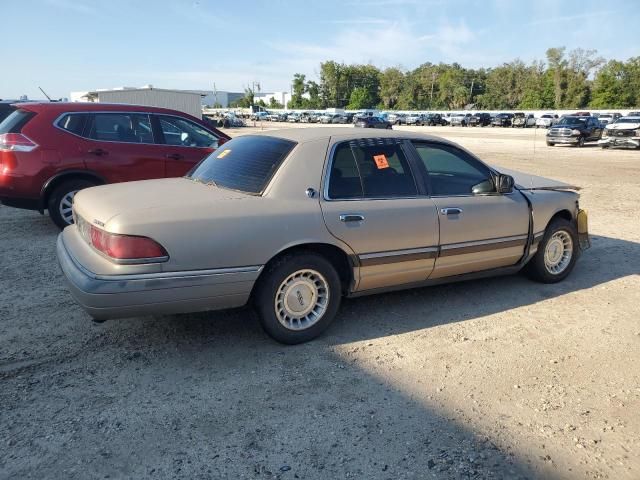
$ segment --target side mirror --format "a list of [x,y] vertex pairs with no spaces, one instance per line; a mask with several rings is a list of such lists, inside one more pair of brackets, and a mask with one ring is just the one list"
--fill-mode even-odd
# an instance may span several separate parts
[[514,187],[514,178],[509,175],[499,174],[497,181],[497,192],[503,194],[512,192]]

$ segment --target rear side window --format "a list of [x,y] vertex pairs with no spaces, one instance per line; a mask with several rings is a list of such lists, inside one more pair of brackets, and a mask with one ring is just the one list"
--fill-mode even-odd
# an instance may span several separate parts
[[70,132],[79,136],[82,136],[84,129],[87,117],[89,117],[85,114],[66,114],[57,122],[57,126],[61,128],[66,131]]
[[283,161],[295,146],[295,142],[275,137],[247,135],[235,138],[227,142],[201,162],[191,174],[186,177],[205,183],[213,183],[218,186],[253,194],[261,194]]
[[35,113],[25,110],[18,109],[20,110],[16,110],[3,120],[0,124],[0,134],[11,133],[20,133],[22,128],[35,114]]
[[402,140],[394,139],[376,139],[372,138],[352,141],[339,144],[335,149],[329,179],[328,194],[331,199],[408,197],[417,195],[417,187],[401,144]]
[[145,114],[107,113],[98,113],[92,116],[88,130],[88,137],[95,140],[128,143],[139,143],[150,144],[154,143],[153,138],[149,115]]

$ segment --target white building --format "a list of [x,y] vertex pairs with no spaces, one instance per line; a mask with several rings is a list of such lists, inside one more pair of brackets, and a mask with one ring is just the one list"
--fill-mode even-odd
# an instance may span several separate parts
[[198,118],[202,118],[202,98],[207,92],[184,90],[159,89],[152,86],[147,86],[140,88],[124,87],[113,89],[84,92],[71,92],[70,97],[71,101],[128,104],[159,107],[171,109],[183,112]]

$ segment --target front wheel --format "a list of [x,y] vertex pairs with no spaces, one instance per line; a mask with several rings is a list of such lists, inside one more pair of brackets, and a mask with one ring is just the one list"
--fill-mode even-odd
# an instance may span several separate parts
[[548,147],[549,146],[551,147],[555,146],[555,143],[547,141],[546,143]]
[[567,277],[573,269],[579,253],[579,246],[577,232],[573,223],[558,217],[549,224],[534,256],[525,267],[525,273],[532,279],[544,283],[556,283]]
[[286,344],[296,344],[308,341],[320,335],[332,322],[338,310],[341,299],[341,282],[335,268],[326,258],[315,253],[297,253],[286,255],[270,265],[259,282],[254,299],[254,303],[264,330],[276,341]]
[[579,139],[576,145],[576,146],[580,148],[584,147],[585,141],[584,137],[579,137]]
[[55,188],[49,197],[47,206],[49,215],[52,221],[61,229],[73,223],[73,216],[72,212],[73,200],[77,192],[85,188],[97,185],[89,180],[79,179],[73,179],[65,182]]

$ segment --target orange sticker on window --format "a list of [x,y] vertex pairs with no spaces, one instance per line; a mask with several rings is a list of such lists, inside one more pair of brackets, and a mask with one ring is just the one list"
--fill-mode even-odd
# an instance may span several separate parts
[[378,169],[382,169],[389,168],[389,164],[387,159],[385,155],[383,154],[379,154],[381,155],[374,155],[373,158],[375,162]]
[[232,151],[229,149],[225,149],[216,157],[219,159],[221,159],[228,155]]

